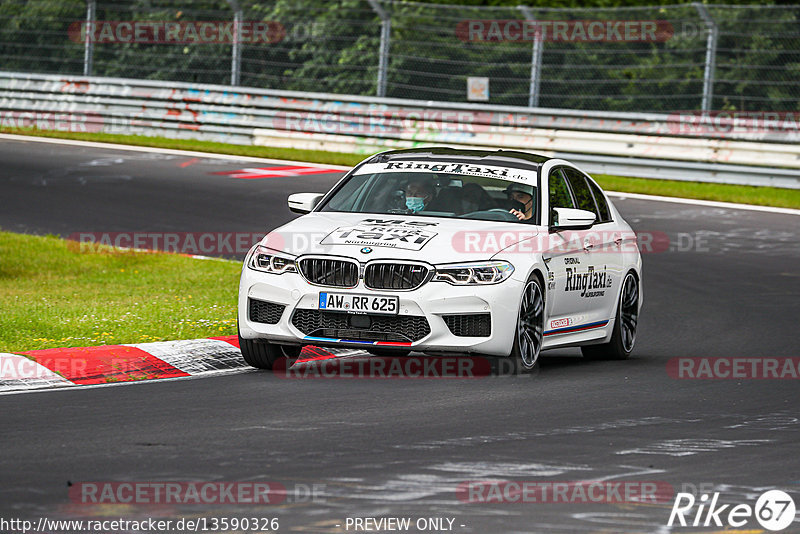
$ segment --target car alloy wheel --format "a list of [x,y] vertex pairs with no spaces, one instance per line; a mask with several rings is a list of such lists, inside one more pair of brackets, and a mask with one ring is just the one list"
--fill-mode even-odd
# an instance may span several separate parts
[[620,304],[621,335],[621,339],[624,350],[628,353],[632,351],[635,340],[638,321],[639,303],[639,296],[638,283],[635,277],[632,273],[628,273],[624,282]]
[[544,310],[544,298],[540,287],[536,280],[530,280],[525,287],[518,316],[516,332],[518,350],[522,365],[527,369],[533,368],[537,363],[542,346],[543,340]]

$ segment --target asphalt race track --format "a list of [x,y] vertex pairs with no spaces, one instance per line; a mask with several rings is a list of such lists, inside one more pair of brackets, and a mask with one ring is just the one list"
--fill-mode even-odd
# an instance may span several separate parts
[[[667,360],[679,357],[797,357],[800,305],[800,216],[625,199],[614,201],[637,231],[664,233],[672,248],[644,255],[644,305],[634,356],[625,362],[586,362],[575,349],[546,353],[537,377],[458,380],[291,380],[256,371],[209,378],[0,396],[0,515],[27,518],[278,517],[283,532],[345,532],[346,517],[452,518],[452,532],[665,532],[672,503],[465,503],[456,492],[462,482],[503,479],[523,481],[652,481],[669,484],[676,490],[699,488],[721,493],[720,502],[752,504],[759,493],[776,487],[800,496],[799,380],[695,380],[670,378]],[[341,173],[245,180],[213,173],[270,164],[4,140],[0,142],[0,229],[31,233],[151,231],[266,231],[294,217],[284,203],[288,193],[326,190]],[[278,482],[289,488],[320,485],[315,499],[291,498],[279,506],[248,505],[78,506],[70,502],[68,485],[88,481],[181,481]],[[710,529],[672,527],[673,532],[696,532]],[[784,532],[800,531],[798,522]]]

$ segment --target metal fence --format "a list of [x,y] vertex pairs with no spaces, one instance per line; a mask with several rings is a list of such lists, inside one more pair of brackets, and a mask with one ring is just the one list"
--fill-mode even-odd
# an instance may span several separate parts
[[[157,0],[0,0],[0,70],[163,80],[451,102],[467,101],[468,78],[488,80],[488,104],[610,111],[747,110],[800,111],[800,6],[736,6],[692,4],[604,9],[556,9],[443,5],[387,0],[205,0],[177,1]],[[627,26],[639,29],[628,35]]]

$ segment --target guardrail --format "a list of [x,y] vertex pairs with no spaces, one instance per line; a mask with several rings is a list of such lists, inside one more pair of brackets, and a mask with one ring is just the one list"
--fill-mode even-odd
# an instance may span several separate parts
[[458,147],[522,149],[573,160],[588,171],[631,176],[800,188],[800,132],[765,116],[755,126],[740,127],[737,119],[683,114],[670,115],[598,112],[463,104],[250,89],[156,81],[0,72],[0,125],[49,129],[144,135],[369,154],[383,149],[441,145]]

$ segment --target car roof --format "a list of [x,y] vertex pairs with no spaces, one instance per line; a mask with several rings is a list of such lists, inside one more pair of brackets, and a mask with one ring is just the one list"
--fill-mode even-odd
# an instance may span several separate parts
[[408,149],[392,150],[380,153],[370,159],[365,163],[382,163],[396,159],[409,160],[421,160],[428,159],[461,161],[478,163],[486,165],[511,166],[538,170],[541,165],[552,158],[536,154],[512,150],[489,150],[457,149],[446,147],[422,147]]

